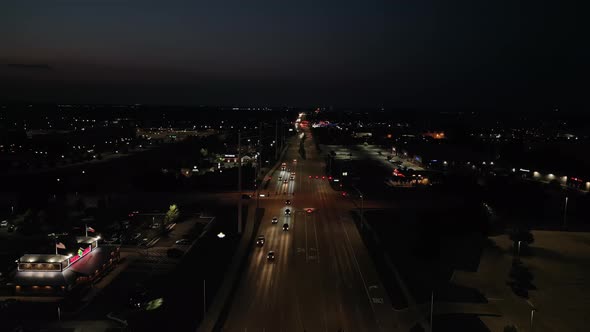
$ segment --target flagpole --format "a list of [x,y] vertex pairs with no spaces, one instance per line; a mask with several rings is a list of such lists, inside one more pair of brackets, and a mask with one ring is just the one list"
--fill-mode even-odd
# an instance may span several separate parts
[[54,242],[55,246],[55,254],[58,255],[57,240],[56,238]]
[[86,223],[85,226],[85,236],[88,237],[88,228]]

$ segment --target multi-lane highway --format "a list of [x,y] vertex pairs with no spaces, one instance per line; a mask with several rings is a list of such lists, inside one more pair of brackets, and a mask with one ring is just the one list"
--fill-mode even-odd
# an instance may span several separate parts
[[[394,331],[397,324],[397,318],[368,253],[352,221],[350,211],[353,207],[350,202],[332,189],[327,179],[322,179],[325,162],[316,150],[310,130],[302,128],[307,137],[305,141],[306,159],[302,159],[299,153],[299,138],[293,139],[283,161],[287,164],[287,171],[276,171],[267,191],[272,195],[259,203],[266,211],[258,233],[267,237],[263,247],[255,247],[248,259],[247,267],[239,282],[238,289],[223,327],[223,331],[271,332],[290,331],[308,332],[321,331],[331,332]],[[267,261],[268,250],[275,250],[275,261]],[[284,216],[285,208],[291,208],[292,216]],[[283,223],[290,223],[290,231],[283,231]],[[273,215],[280,219],[277,224],[271,224]],[[295,180],[288,179],[294,170]],[[285,205],[288,198],[292,206]],[[308,208],[314,209],[311,213],[306,212]]]

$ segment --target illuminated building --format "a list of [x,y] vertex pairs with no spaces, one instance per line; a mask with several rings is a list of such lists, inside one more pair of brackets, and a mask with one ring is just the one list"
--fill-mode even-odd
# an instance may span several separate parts
[[72,248],[76,252],[70,255],[48,254],[26,254],[16,261],[17,268],[12,278],[12,283],[15,287],[15,295],[52,295],[63,296],[76,287],[87,285],[107,272],[109,268],[119,261],[119,248],[112,246],[98,246],[99,237],[76,237],[78,248]]

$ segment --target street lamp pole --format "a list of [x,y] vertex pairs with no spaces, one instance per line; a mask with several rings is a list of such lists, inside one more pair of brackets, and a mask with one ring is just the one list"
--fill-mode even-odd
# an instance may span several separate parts
[[567,225],[567,212],[568,200],[568,196],[566,196],[565,199],[565,205],[564,209],[563,224],[565,228]]
[[203,320],[206,314],[206,281],[207,280],[203,279]]
[[430,316],[430,332],[434,331],[433,330],[433,314],[434,296],[434,291],[432,291],[431,296]]
[[355,187],[353,186],[351,187],[354,189],[359,193],[361,201],[360,212],[360,218],[361,230],[364,229],[364,198],[362,192]]
[[534,314],[536,310],[537,309],[532,308],[531,310],[530,321],[530,331],[532,332],[535,330],[533,330]]
[[275,120],[275,159],[278,160],[279,153],[278,134],[278,120]]
[[[256,204],[257,210],[259,207],[260,189],[260,185],[261,185],[263,181],[258,181],[258,171],[255,178],[256,192]],[[257,155],[257,169],[258,168],[261,166],[258,166],[262,159],[261,155]]]
[[259,136],[241,137],[241,132],[239,129],[238,134],[238,150],[237,154],[238,160],[238,190],[239,194],[238,207],[238,234],[242,234],[242,164],[241,143],[241,139],[250,139],[258,137],[260,140]]
[[238,160],[238,189],[239,193],[238,210],[238,223],[237,228],[238,234],[241,234],[242,230],[242,171],[241,148],[241,131],[238,131],[238,154],[237,152]]

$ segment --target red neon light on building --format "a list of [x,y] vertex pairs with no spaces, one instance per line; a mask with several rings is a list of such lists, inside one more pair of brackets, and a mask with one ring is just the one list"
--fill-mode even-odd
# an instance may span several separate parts
[[71,265],[76,262],[81,258],[88,254],[92,249],[91,245],[88,246],[88,247],[83,250],[82,255],[78,255],[78,254],[75,255],[70,258],[69,259],[69,265]]

